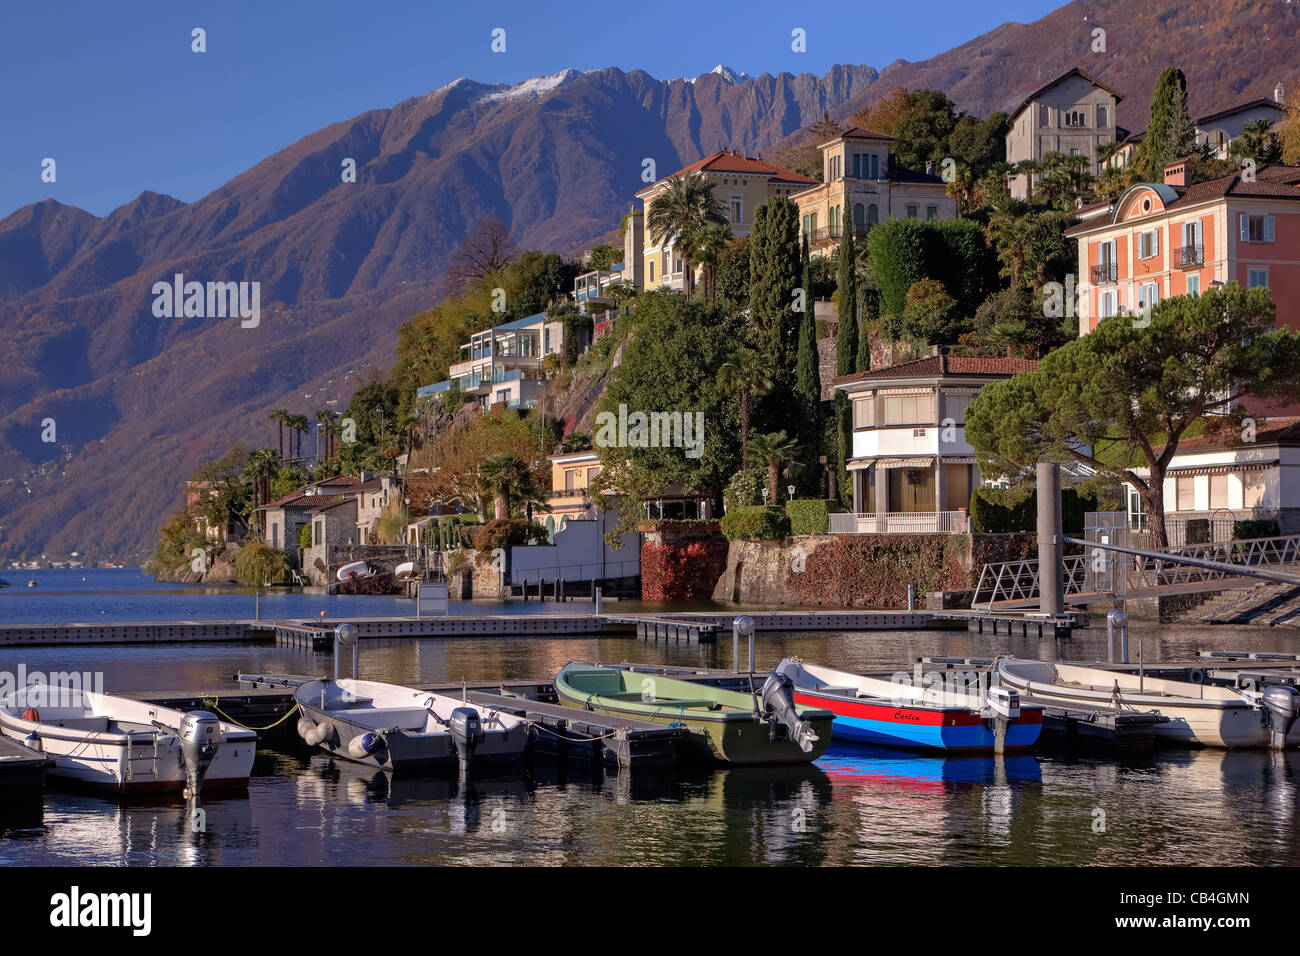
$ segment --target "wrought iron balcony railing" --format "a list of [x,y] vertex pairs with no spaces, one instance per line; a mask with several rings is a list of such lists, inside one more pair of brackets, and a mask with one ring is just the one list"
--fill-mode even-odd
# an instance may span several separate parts
[[1091,276],[1092,284],[1113,283],[1117,281],[1117,263],[1104,263],[1091,267]]

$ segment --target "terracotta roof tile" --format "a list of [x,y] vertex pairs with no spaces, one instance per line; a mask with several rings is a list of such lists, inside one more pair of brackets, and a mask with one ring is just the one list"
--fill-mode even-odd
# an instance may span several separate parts
[[943,354],[930,356],[899,364],[838,377],[833,380],[833,384],[847,383],[882,379],[919,378],[960,375],[983,376],[1008,376],[1034,370],[1038,364],[1036,360],[1003,357],[965,356]]
[[[673,178],[697,172],[735,173],[767,176],[776,181],[798,184],[816,184],[818,180],[761,160],[728,150],[720,150],[687,166],[667,178]],[[647,187],[639,191],[639,195],[654,187]]]
[[1257,428],[1254,442],[1242,441],[1240,429],[1233,428],[1225,438],[1224,432],[1213,431],[1180,441],[1178,451],[1214,449],[1267,445],[1277,443],[1300,443],[1300,416],[1264,419]]

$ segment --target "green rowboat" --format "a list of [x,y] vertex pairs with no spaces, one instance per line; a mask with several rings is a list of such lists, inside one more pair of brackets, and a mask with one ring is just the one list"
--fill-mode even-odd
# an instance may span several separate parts
[[747,765],[811,762],[821,756],[830,744],[833,714],[827,710],[795,705],[787,682],[774,675],[753,695],[632,670],[570,662],[561,669],[554,683],[561,704],[598,713],[615,714],[667,725],[682,725],[691,731],[682,754],[689,759]]

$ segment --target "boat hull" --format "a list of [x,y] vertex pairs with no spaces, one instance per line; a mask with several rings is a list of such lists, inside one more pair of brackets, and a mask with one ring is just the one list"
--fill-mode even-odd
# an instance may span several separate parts
[[[0,734],[23,744],[32,732],[36,735],[40,752],[53,762],[46,770],[49,777],[71,785],[124,794],[156,792],[182,792],[186,786],[186,772],[179,745],[173,737],[159,734],[155,743],[153,733],[139,732],[127,735],[103,733],[77,734],[57,726],[19,721],[6,714],[0,714]],[[251,732],[233,732],[226,734],[203,779],[202,792],[246,789],[255,759],[257,736]]]
[[[567,684],[563,669],[554,684],[560,704],[596,713],[605,713],[638,719],[668,726],[682,726],[690,732],[679,745],[679,755],[684,759],[697,762],[748,765],[808,763],[820,757],[830,745],[833,717],[828,711],[801,708],[801,714],[818,738],[808,753],[786,736],[784,727],[778,726],[774,740],[768,722],[756,720],[752,713],[731,708],[717,711],[690,710],[676,706],[670,697],[647,700],[588,694]],[[711,693],[732,694],[700,685],[690,687],[689,692],[701,699]],[[678,682],[663,678],[656,678],[660,686],[676,686]],[[743,695],[747,706],[750,697]]]
[[[1258,709],[1228,689],[1148,678],[1138,687],[1133,686],[1139,679],[1132,675],[1065,664],[1048,665],[1042,662],[1011,660],[999,665],[1002,682],[1037,700],[1067,707],[1073,704],[1105,705],[1114,703],[1114,689],[1107,690],[1103,681],[1120,685],[1119,704],[1125,709],[1136,712],[1155,710],[1169,718],[1168,722],[1152,725],[1155,741],[1168,745],[1233,749],[1266,747],[1270,737]],[[1288,736],[1288,745],[1296,745],[1298,724]],[[1070,679],[1066,681],[1047,679],[1049,674],[1058,674]],[[1193,693],[1204,695],[1194,699]]]
[[[324,710],[318,705],[320,681],[302,685],[295,692],[295,698],[302,713],[318,724],[328,722],[334,732],[316,746],[333,756],[377,769],[401,771],[456,768],[460,762],[452,736],[447,733],[422,733],[400,728],[392,728],[382,731],[384,746],[360,757],[348,749],[354,737],[377,732],[375,726],[348,718],[346,711]],[[498,765],[522,761],[529,742],[528,726],[521,722],[505,728],[483,727],[484,738],[473,750],[471,765]]]
[[[796,690],[795,699],[798,704],[827,709],[834,713],[833,736],[837,739],[884,746],[969,753],[993,752],[995,745],[993,720],[973,713],[969,709],[908,706],[896,706],[883,701],[852,700],[835,695]],[[1038,741],[1042,727],[1042,708],[1021,707],[1020,717],[1008,723],[1005,749],[1028,749]]]

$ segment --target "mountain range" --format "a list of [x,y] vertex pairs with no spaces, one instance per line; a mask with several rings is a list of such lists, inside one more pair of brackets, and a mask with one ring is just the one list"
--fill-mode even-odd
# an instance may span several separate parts
[[[0,557],[86,555],[136,563],[149,552],[162,519],[181,504],[181,483],[202,460],[219,455],[236,439],[250,446],[275,444],[276,427],[265,414],[280,405],[309,415],[330,399],[343,406],[362,379],[387,373],[401,322],[438,301],[446,259],[462,237],[488,216],[506,223],[517,246],[577,254],[611,233],[640,187],[644,159],[651,158],[661,176],[723,147],[761,156],[827,113],[842,120],[897,86],[943,88],[962,109],[979,114],[1012,107],[1043,82],[1076,65],[1124,94],[1120,122],[1138,130],[1158,70],[1175,62],[1187,71],[1194,114],[1270,93],[1297,60],[1297,12],[1289,5],[1261,0],[1074,2],[1031,24],[1009,23],[923,63],[835,66],[823,75],[749,75],[722,65],[693,79],[659,80],[640,70],[562,71],[516,84],[483,84],[464,78],[386,109],[369,111],[307,135],[191,204],[148,191],[103,218],[47,199],[0,219],[0,492]],[[233,318],[155,316],[153,287],[180,274],[186,282],[260,282],[262,315],[254,328]],[[1106,52],[1091,52],[1093,24],[1106,30]],[[356,182],[342,181],[345,160],[355,161]]]

